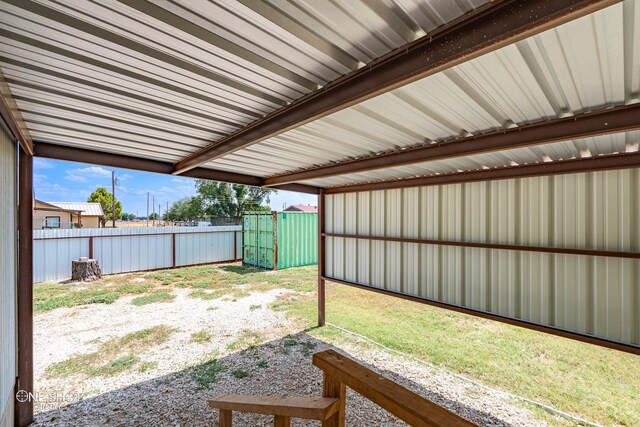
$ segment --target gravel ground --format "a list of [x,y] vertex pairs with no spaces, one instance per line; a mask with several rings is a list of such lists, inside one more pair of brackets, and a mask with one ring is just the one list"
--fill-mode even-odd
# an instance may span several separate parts
[[[261,394],[297,396],[321,396],[322,373],[311,364],[311,353],[331,348],[349,355],[384,375],[470,420],[484,426],[546,426],[528,410],[515,404],[503,393],[479,387],[443,372],[387,352],[356,339],[348,338],[336,346],[300,331],[295,322],[268,308],[269,303],[288,291],[280,290],[258,293],[236,301],[225,298],[207,301],[185,297],[189,291],[178,289],[174,302],[135,306],[130,303],[132,297],[123,298],[110,305],[96,304],[80,307],[59,309],[35,316],[35,365],[36,391],[46,396],[66,394],[73,401],[76,393],[83,395],[83,400],[66,404],[36,405],[36,426],[212,426],[217,422],[217,412],[206,407],[206,399],[221,393]],[[144,374],[134,370],[110,377],[47,379],[44,375],[45,368],[74,354],[95,351],[105,340],[161,324],[181,329],[168,340],[138,355],[144,361],[157,362],[157,366]],[[349,390],[346,421],[348,426],[399,426],[406,425],[369,401]],[[210,388],[199,388],[192,378],[193,367],[209,359],[214,354],[225,369]],[[265,343],[243,351],[231,352],[228,348],[243,330],[259,331],[265,339]],[[234,425],[244,426],[274,425],[271,417],[234,413]],[[190,335],[205,329],[215,337],[209,343],[193,343]],[[291,420],[294,426],[312,426],[320,423],[301,420]],[[237,368],[249,372],[247,377],[237,378],[232,374]]]

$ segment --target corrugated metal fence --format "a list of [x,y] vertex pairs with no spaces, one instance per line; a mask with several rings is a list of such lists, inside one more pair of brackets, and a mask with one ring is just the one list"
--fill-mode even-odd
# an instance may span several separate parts
[[221,226],[219,227],[188,227],[87,229],[35,230],[33,243],[34,282],[65,279],[71,276],[71,261],[84,256],[97,259],[103,274],[109,274],[177,267],[237,260],[242,256],[241,226]]
[[[380,191],[341,194],[326,197],[325,231],[334,235],[326,238],[326,276],[412,296],[478,310],[640,347],[640,260],[631,258],[640,252],[640,170],[615,171]],[[435,239],[444,241],[630,252],[628,256],[595,256],[415,243],[403,241],[408,239]]]

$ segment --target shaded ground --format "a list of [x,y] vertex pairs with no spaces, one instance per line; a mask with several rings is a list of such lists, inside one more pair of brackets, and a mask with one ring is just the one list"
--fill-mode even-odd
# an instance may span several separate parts
[[[533,407],[525,407],[503,392],[478,386],[447,373],[445,369],[570,411],[579,416],[609,424],[632,425],[637,414],[631,405],[638,386],[633,356],[546,335],[341,286],[328,286],[328,320],[360,333],[388,347],[422,359],[426,365],[401,357],[332,327],[309,329],[315,322],[315,269],[309,267],[268,272],[233,264],[111,276],[88,285],[46,283],[34,285],[37,314],[35,320],[36,389],[41,395],[67,393],[71,403],[59,410],[60,401],[36,406],[38,425],[211,425],[217,414],[206,407],[206,399],[218,393],[232,393],[319,396],[322,374],[310,364],[312,353],[333,346],[425,396],[482,425],[518,425],[571,424]],[[349,404],[348,425],[403,425],[367,401],[352,393]],[[263,418],[238,415],[238,425],[272,425]],[[86,399],[75,403],[79,394]]]

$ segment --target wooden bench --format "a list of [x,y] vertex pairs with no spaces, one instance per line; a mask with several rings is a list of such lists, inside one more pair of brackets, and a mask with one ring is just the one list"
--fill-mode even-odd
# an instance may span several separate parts
[[278,397],[264,396],[230,395],[219,395],[209,401],[209,407],[220,409],[220,426],[230,427],[232,423],[232,411],[249,412],[275,416],[275,426],[282,427],[289,427],[291,417],[325,421],[339,410],[340,406],[339,399],[335,398]]
[[445,426],[458,427],[475,425],[431,401],[422,397],[365,367],[351,359],[332,350],[313,354],[313,364],[324,372],[323,398],[275,397],[228,395],[217,396],[209,401],[209,406],[220,410],[220,426],[232,427],[232,411],[249,412],[274,415],[276,427],[290,426],[290,417],[320,420],[323,427],[345,427],[346,388],[349,387],[412,426]]

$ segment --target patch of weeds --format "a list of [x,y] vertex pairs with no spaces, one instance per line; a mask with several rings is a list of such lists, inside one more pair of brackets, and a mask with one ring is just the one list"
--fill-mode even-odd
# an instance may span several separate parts
[[83,374],[89,377],[114,375],[130,369],[138,363],[139,359],[135,355],[166,340],[177,330],[164,325],[159,326],[130,333],[122,337],[109,340],[104,343],[94,352],[83,354],[76,354],[65,360],[51,365],[46,370],[46,376],[50,378]]
[[217,310],[220,308],[216,306],[211,306],[207,308],[207,311],[212,311]]
[[250,311],[252,311],[257,310],[262,308],[262,305],[258,304],[254,304],[250,306]]
[[148,284],[126,284],[117,288],[116,291],[120,294],[143,294],[147,292],[155,286]]
[[298,345],[299,343],[298,341],[292,338],[286,338],[283,344],[285,348],[289,348]]
[[313,349],[316,347],[316,343],[310,342],[306,342],[302,343],[302,352],[305,357],[310,357],[312,354]]
[[202,331],[196,332],[191,334],[191,342],[198,343],[203,343],[211,341],[212,337],[210,333],[205,330],[200,330]]
[[191,292],[189,295],[190,298],[199,298],[203,300],[211,300],[220,298],[228,294],[228,290],[219,290],[211,292],[207,292],[204,290],[196,290],[198,291]]
[[194,367],[191,372],[191,378],[197,383],[199,387],[208,389],[218,381],[220,373],[226,370],[222,363],[216,359],[211,359],[211,360],[201,365]]
[[261,360],[257,362],[256,366],[259,368],[260,368],[264,369],[268,367],[268,362],[264,360]]
[[243,330],[240,334],[237,339],[228,346],[228,350],[233,352],[234,351],[249,349],[252,349],[263,342],[265,338],[260,332],[256,331],[247,330]]
[[177,297],[167,292],[157,292],[152,294],[134,298],[131,302],[133,305],[140,306],[154,303],[163,302],[168,302],[173,300]]
[[201,289],[191,292],[189,295],[190,298],[199,298],[205,300],[211,300],[220,298],[224,296],[229,296],[232,301],[237,301],[237,298],[243,298],[250,295],[249,292],[239,289],[228,288],[230,289],[218,289],[214,291],[207,292],[206,290]]
[[138,370],[139,373],[145,373],[152,370],[157,368],[158,364],[159,363],[154,361],[152,362],[144,362],[139,365]]
[[246,377],[250,375],[249,374],[248,372],[241,369],[237,369],[233,371],[232,370],[232,375],[236,378],[241,379]]
[[121,372],[128,370],[136,364],[140,360],[132,354],[128,354],[128,355],[120,357],[107,364],[101,366],[95,367],[90,367],[87,371],[88,376],[92,377],[97,376],[108,376],[115,375]]

